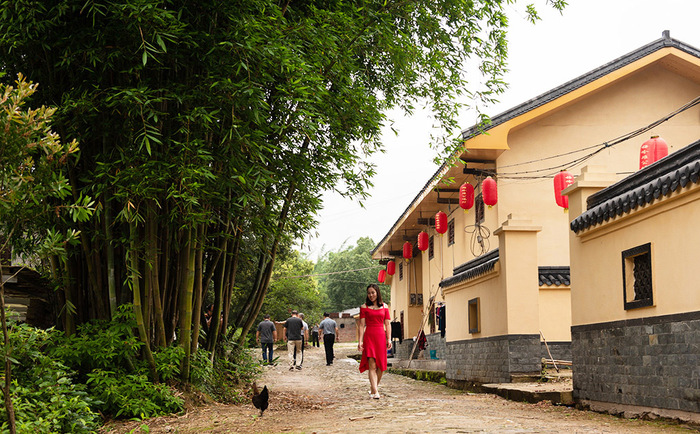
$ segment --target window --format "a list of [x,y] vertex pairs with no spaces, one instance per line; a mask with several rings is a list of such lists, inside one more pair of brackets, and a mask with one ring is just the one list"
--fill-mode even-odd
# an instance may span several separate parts
[[448,246],[454,245],[455,241],[455,224],[454,219],[451,219],[448,224]]
[[430,236],[429,241],[429,247],[428,252],[429,256],[429,260],[432,260],[434,257],[434,236]]
[[480,306],[479,297],[477,297],[468,301],[468,317],[469,333],[472,334],[480,333]]
[[653,306],[652,270],[651,255],[651,244],[648,243],[637,247],[623,251],[622,256],[623,286],[624,306],[625,310]]
[[399,280],[402,280],[403,278],[403,262],[400,262],[399,265]]
[[483,223],[485,218],[484,207],[483,197],[480,193],[475,199],[475,203],[474,207],[475,211],[475,222],[476,224]]

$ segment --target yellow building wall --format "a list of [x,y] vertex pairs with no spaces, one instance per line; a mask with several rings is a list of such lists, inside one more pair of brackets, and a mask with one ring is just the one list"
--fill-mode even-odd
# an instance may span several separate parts
[[[556,205],[553,190],[552,171],[532,172],[538,169],[555,167],[582,156],[586,153],[564,154],[608,141],[653,122],[680,107],[700,94],[700,86],[693,81],[654,64],[557,108],[510,131],[507,136],[507,149],[496,161],[498,173],[498,204],[490,209],[486,206],[484,226],[492,232],[487,241],[490,251],[499,247],[499,238],[492,233],[513,213],[526,213],[542,230],[538,233],[535,251],[538,266],[569,266],[569,214]],[[473,209],[466,214],[458,205],[444,205],[442,210],[448,214],[448,220],[455,218],[455,244],[448,246],[446,234],[441,236],[431,228],[426,231],[435,237],[435,256],[429,261],[427,251],[420,253],[422,274],[419,281],[426,309],[432,293],[439,302],[444,297],[438,285],[443,279],[451,276],[453,268],[476,258],[470,247],[471,235],[464,230],[473,228],[475,214]],[[656,127],[647,133],[604,150],[587,160],[584,164],[605,166],[616,180],[638,169],[640,145],[652,135],[660,135],[668,144],[670,153],[696,140],[700,117],[700,108],[695,107]],[[539,325],[547,340],[569,340],[571,323],[566,322],[571,313],[566,293],[567,289],[561,288],[555,292],[540,291],[534,315],[539,316]],[[414,336],[422,318],[422,310],[408,309],[407,287],[394,280],[392,287],[392,303],[399,300],[410,325],[406,337]],[[444,295],[447,304],[448,320],[464,318],[459,312],[467,307],[458,304],[471,295],[461,295],[451,292],[451,296]],[[447,334],[448,340],[463,339],[468,333],[453,330]],[[522,179],[527,173],[546,176],[540,179]],[[569,169],[575,176],[579,175],[581,168],[577,166]],[[457,178],[456,188],[464,181]],[[522,311],[512,315],[523,315]]]
[[[696,311],[700,310],[700,293],[697,289],[697,275],[691,271],[697,268],[697,247],[700,243],[700,232],[697,227],[700,217],[700,187],[694,185],[661,201],[617,218],[610,222],[588,229],[577,235],[572,235],[571,251],[572,255],[572,326]],[[651,242],[653,306],[624,310],[622,267],[622,251]]]
[[571,341],[571,298],[570,287],[566,286],[541,287],[539,291],[539,324],[540,330],[545,340],[549,342],[566,342]]
[[[447,342],[494,336],[499,336],[507,334],[507,322],[506,299],[497,265],[496,271],[483,277],[449,289],[445,289],[446,305],[446,329],[445,338]],[[480,332],[473,334],[469,333],[468,313],[468,301],[475,298],[479,298],[480,312]]]

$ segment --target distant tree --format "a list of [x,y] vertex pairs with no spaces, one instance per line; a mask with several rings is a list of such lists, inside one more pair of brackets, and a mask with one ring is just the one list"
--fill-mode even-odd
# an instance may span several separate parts
[[[371,252],[375,245],[374,241],[368,237],[363,237],[357,240],[357,245],[345,248],[337,251],[326,252],[317,262],[315,272],[318,276],[321,290],[328,298],[328,310],[339,311],[360,306],[366,298],[366,288],[368,284],[373,283],[379,284],[377,280],[378,272],[381,268],[371,256]],[[380,285],[383,299],[385,303],[390,303],[390,288],[386,285]]]
[[258,321],[262,320],[262,314],[270,314],[272,321],[283,321],[289,317],[292,309],[304,313],[306,322],[314,321],[321,316],[323,299],[318,287],[318,283],[312,275],[314,271],[314,263],[303,257],[298,251],[292,251],[279,257],[275,264],[269,290],[261,309],[261,313],[257,319]]

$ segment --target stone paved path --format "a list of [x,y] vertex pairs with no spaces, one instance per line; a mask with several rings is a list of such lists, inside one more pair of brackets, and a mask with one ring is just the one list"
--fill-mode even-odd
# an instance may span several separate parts
[[[261,418],[252,404],[239,406],[211,405],[195,409],[185,416],[155,419],[147,422],[149,433],[227,433],[231,432],[264,433],[290,432],[295,433],[583,433],[635,433],[688,432],[694,428],[663,421],[648,421],[628,420],[606,415],[543,403],[529,404],[509,401],[491,394],[473,394],[455,390],[437,384],[414,380],[400,375],[386,374],[380,387],[382,398],[376,401],[368,397],[369,383],[366,375],[358,372],[358,362],[346,356],[356,353],[356,344],[337,343],[337,359],[332,366],[325,366],[323,347],[307,349],[304,370],[289,372],[285,354],[279,353],[281,363],[277,366],[267,368],[258,385],[267,385],[270,391],[270,407]],[[124,430],[110,432],[139,432],[137,423],[123,425]]]

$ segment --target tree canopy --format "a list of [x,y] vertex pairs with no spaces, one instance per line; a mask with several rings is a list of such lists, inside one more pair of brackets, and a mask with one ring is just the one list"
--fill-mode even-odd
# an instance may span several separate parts
[[[118,2],[107,0],[14,0],[0,3],[0,68],[7,73],[3,81],[22,73],[39,85],[32,102],[56,108],[53,125],[65,142],[80,141],[80,157],[63,167],[72,200],[93,197],[97,213],[79,226],[80,244],[66,246],[67,260],[59,267],[50,253],[43,258],[67,305],[76,306],[62,318],[62,326],[70,333],[74,323],[113,316],[120,304],[132,301],[144,354],[157,378],[149,347],[169,345],[175,338],[185,350],[182,378],[188,379],[190,351],[196,350],[203,299],[210,296],[223,319],[207,335],[207,347],[214,350],[218,339],[229,327],[242,330],[242,340],[256,319],[269,288],[276,254],[313,228],[322,191],[331,190],[362,199],[367,193],[375,168],[365,163],[367,156],[382,149],[380,134],[387,109],[398,107],[410,112],[418,99],[427,101],[446,132],[456,128],[456,115],[469,101],[492,98],[504,88],[500,77],[506,66],[506,7],[512,0],[363,0],[359,1],[317,0],[302,2],[262,0],[129,0]],[[44,221],[45,229],[63,233],[73,224],[60,219]],[[483,78],[467,80],[467,66],[481,70]]]
[[361,306],[366,298],[366,288],[371,282],[379,285],[383,301],[390,304],[390,287],[377,282],[378,272],[382,267],[375,262],[372,258],[371,252],[375,245],[374,241],[368,237],[360,237],[355,246],[351,246],[326,253],[319,258],[314,271],[318,276],[320,289],[328,298],[327,308],[332,311],[339,311]]

